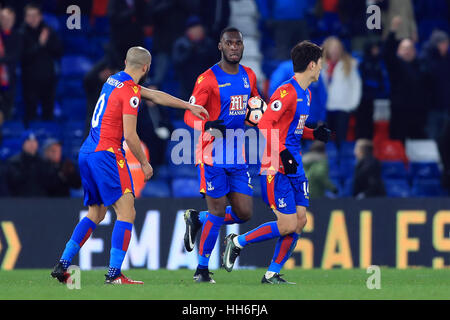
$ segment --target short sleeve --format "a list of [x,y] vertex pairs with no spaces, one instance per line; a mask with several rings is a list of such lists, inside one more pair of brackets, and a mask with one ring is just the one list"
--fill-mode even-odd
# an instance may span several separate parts
[[141,99],[140,91],[140,87],[138,86],[132,85],[134,86],[125,86],[118,90],[124,90],[121,92],[122,106],[122,114],[128,114],[137,116]]
[[296,95],[295,91],[291,90],[289,83],[279,87],[273,94],[268,105],[268,107],[263,116],[258,127],[261,128],[269,126],[271,127],[273,122],[278,122],[283,114],[289,109],[291,103],[296,101]]

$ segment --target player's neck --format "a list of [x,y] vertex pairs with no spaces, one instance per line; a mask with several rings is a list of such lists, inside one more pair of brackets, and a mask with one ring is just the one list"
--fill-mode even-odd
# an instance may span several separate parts
[[302,89],[305,90],[308,88],[312,81],[310,76],[305,73],[296,73],[295,72],[294,77]]
[[237,74],[239,71],[239,64],[231,64],[225,61],[226,60],[221,60],[218,64],[221,69],[226,73],[231,74]]
[[127,68],[125,68],[124,71],[126,73],[131,76],[131,77],[136,84],[138,83],[140,79],[140,75],[135,71],[131,69]]

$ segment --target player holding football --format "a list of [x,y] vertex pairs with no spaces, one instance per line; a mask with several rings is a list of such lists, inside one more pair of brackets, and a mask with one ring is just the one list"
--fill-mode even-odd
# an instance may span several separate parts
[[221,60],[198,77],[191,98],[191,102],[204,106],[209,113],[210,117],[208,121],[201,121],[188,110],[185,114],[185,123],[201,132],[196,152],[196,164],[198,168],[200,181],[200,192],[205,194],[208,210],[199,212],[193,209],[186,210],[185,214],[186,230],[184,238],[185,246],[187,251],[193,250],[197,233],[201,228],[201,236],[199,246],[199,263],[193,279],[199,282],[206,282],[215,283],[208,268],[209,259],[216,242],[222,224],[242,223],[250,219],[252,212],[252,187],[247,165],[243,156],[243,143],[234,143],[233,135],[240,130],[244,130],[247,103],[250,97],[259,96],[256,86],[256,76],[251,69],[240,64],[244,49],[242,33],[237,28],[227,28],[222,31],[218,48],[221,52]]
[[[322,125],[313,130],[305,127],[305,122],[309,114],[309,108],[311,96],[308,86],[313,82],[318,80],[322,65],[322,48],[308,41],[302,41],[292,49],[291,54],[295,75],[279,87],[271,97],[268,109],[263,115],[258,127],[266,137],[266,155],[262,162],[261,171],[261,176],[263,200],[269,205],[277,217],[277,221],[268,222],[242,235],[229,234],[225,239],[226,246],[222,261],[226,270],[231,272],[235,261],[243,248],[249,244],[263,241],[275,238],[279,238],[275,248],[275,252],[268,270],[262,279],[262,283],[279,284],[285,283],[294,284],[281,278],[280,271],[295,247],[300,234],[306,223],[306,208],[309,204],[308,183],[302,165],[300,139],[304,138],[309,139],[316,139],[327,143],[331,131]],[[278,134],[279,140],[273,142],[271,136]]]
[[151,54],[143,47],[132,47],[127,52],[124,71],[119,72],[108,78],[103,87],[92,117],[90,133],[80,149],[79,158],[80,173],[84,190],[84,205],[88,206],[88,214],[76,226],[70,239],[67,244],[60,260],[51,273],[52,277],[56,278],[63,283],[67,282],[70,275],[66,272],[73,258],[79,251],[99,223],[104,219],[108,206],[112,205],[116,213],[117,219],[113,228],[109,268],[105,284],[143,284],[143,282],[129,279],[121,273],[121,266],[128,248],[135,216],[133,183],[126,159],[122,144],[125,139],[130,150],[140,163],[146,182],[153,176],[153,170],[141,147],[139,138],[136,132],[137,117],[141,96],[158,104],[181,108],[188,109],[201,118],[209,115],[203,107],[191,105],[186,102],[159,91],[142,88],[137,83],[145,79],[149,71],[151,62]]

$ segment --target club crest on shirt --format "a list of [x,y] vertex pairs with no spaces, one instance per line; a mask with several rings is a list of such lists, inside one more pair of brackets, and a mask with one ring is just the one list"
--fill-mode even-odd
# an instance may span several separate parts
[[132,88],[135,94],[137,94],[137,93],[139,89],[137,86],[133,86]]
[[286,202],[285,204],[285,199],[283,198],[279,198],[278,201],[278,208],[283,208],[287,206]]
[[295,134],[303,134],[303,130],[304,130],[305,123],[308,117],[308,115],[301,115],[299,119],[299,121],[296,130],[295,129]]
[[245,88],[249,88],[250,86],[246,77],[243,77],[244,86]]

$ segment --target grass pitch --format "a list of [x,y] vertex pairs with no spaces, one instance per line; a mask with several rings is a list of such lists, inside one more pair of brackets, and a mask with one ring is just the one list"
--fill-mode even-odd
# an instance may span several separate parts
[[285,271],[285,278],[298,284],[291,286],[282,286],[262,285],[260,281],[265,269],[247,270],[238,270],[228,273],[224,269],[214,271],[215,284],[195,283],[192,279],[194,270],[180,270],[174,271],[164,270],[152,271],[140,269],[126,270],[125,274],[131,278],[145,281],[144,286],[109,286],[103,285],[105,270],[81,271],[81,290],[70,289],[51,278],[49,269],[0,271],[0,299],[120,299],[133,299],[193,300],[197,299],[212,300],[257,300],[338,299],[450,299],[450,269],[437,269],[422,268],[402,270],[386,268],[381,268],[381,289],[367,289],[366,282],[369,276],[364,269],[343,270],[339,269],[326,270],[318,269],[309,270],[295,269]]

